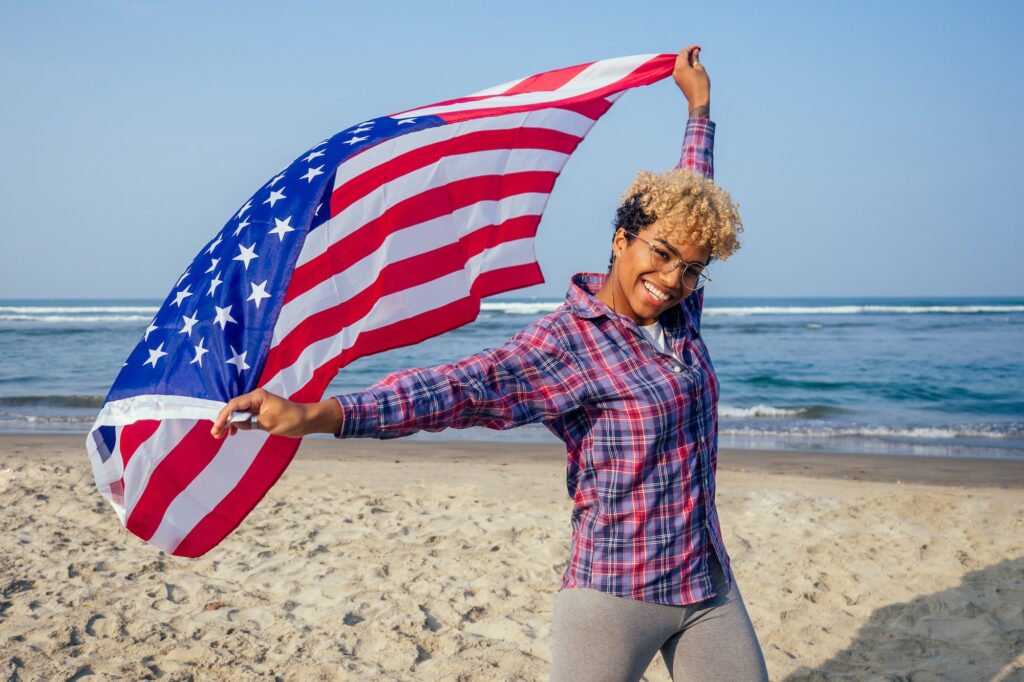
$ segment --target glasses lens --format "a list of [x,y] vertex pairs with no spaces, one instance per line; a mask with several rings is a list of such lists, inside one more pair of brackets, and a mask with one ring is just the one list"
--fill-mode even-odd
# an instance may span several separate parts
[[705,272],[706,268],[700,267],[688,266],[683,273],[683,283],[689,291],[696,290],[705,286],[709,280],[708,276]]

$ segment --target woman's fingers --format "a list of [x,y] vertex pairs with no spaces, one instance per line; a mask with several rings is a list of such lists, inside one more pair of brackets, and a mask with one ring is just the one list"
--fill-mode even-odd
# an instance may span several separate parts
[[229,420],[233,412],[247,412],[258,411],[259,405],[254,391],[249,393],[239,396],[229,401],[219,413],[211,429],[211,435],[215,438],[222,438],[226,430],[229,436],[236,434],[238,429],[233,423],[229,425]]

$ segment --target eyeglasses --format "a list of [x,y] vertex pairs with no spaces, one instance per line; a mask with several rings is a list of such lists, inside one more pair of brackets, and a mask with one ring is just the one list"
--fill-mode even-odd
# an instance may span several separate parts
[[693,291],[704,287],[712,279],[707,275],[705,263],[688,263],[681,259],[675,259],[664,249],[658,245],[641,237],[636,232],[627,232],[650,247],[650,260],[652,268],[662,273],[669,274],[682,267],[682,273],[681,277],[683,284],[688,290]]

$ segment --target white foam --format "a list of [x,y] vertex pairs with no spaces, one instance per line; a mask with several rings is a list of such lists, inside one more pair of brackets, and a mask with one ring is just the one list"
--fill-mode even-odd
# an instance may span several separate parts
[[152,306],[0,306],[0,314],[39,315],[80,314],[148,314],[150,318],[158,312],[158,307]]
[[759,404],[754,406],[745,408],[722,405],[719,406],[719,416],[729,418],[738,418],[761,417],[774,418],[796,416],[805,412],[805,410],[797,408],[781,408],[763,404]]
[[115,322],[144,322],[152,320],[152,315],[83,315],[79,316],[63,315],[0,315],[0,321],[35,322],[59,323],[64,322],[87,322],[92,323]]
[[703,316],[794,315],[843,315],[868,314],[967,314],[990,313],[1015,313],[1024,312],[1024,306],[1016,305],[973,305],[951,306],[947,305],[921,306],[871,305],[819,306],[741,306],[733,307],[704,305]]

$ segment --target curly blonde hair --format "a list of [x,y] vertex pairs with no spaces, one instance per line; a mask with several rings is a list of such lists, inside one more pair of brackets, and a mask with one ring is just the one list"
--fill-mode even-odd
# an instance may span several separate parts
[[615,219],[615,229],[622,228],[629,233],[634,233],[656,222],[660,222],[655,235],[659,238],[702,246],[710,246],[712,259],[725,260],[740,248],[738,236],[743,230],[738,204],[732,201],[730,194],[710,180],[690,170],[675,169],[659,174],[641,170],[624,193]]

